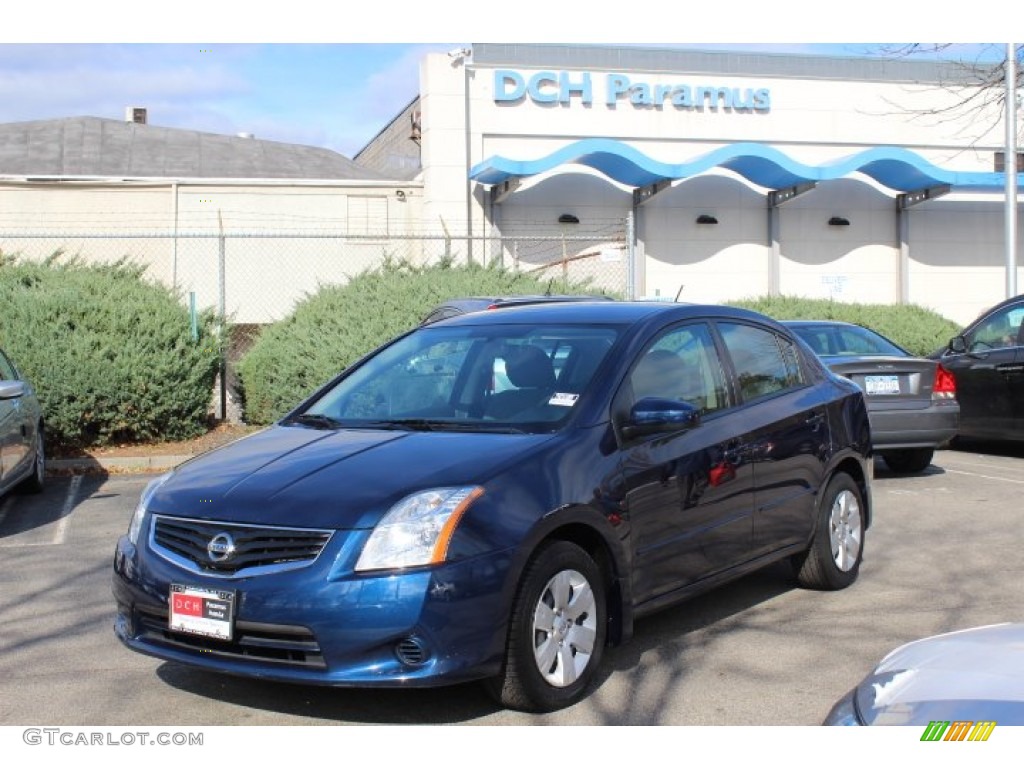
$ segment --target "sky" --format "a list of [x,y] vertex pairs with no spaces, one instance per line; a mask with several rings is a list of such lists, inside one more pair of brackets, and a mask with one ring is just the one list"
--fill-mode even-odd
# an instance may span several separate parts
[[[679,4],[634,2],[625,6],[521,0],[506,6],[463,0],[387,0],[377,11],[348,4],[298,0],[273,5],[274,14],[259,13],[257,3],[184,0],[158,5],[101,0],[87,4],[61,1],[36,8],[20,6],[0,29],[0,123],[82,116],[123,119],[128,106],[147,107],[149,124],[225,134],[252,133],[259,139],[326,147],[351,158],[418,94],[418,65],[424,54],[472,45],[473,41],[630,44],[831,55],[878,55],[884,44],[850,43],[843,39],[878,39],[879,27],[871,6],[887,18],[888,34],[932,32],[947,39],[971,40],[960,19],[943,30],[932,4],[925,30],[878,0],[861,0],[857,17],[838,25],[844,38],[835,39],[835,16],[821,14],[822,4],[798,0],[773,5],[729,0],[678,12]],[[160,18],[141,16],[141,9],[160,9]],[[821,19],[791,27],[793,20]]]

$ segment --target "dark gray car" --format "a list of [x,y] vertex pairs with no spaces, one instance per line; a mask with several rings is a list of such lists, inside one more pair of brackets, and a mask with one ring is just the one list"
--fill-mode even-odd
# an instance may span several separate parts
[[45,457],[43,435],[43,417],[34,389],[20,374],[6,354],[0,349],[0,496],[21,484],[27,490],[37,492],[42,490],[45,473]]
[[920,472],[929,466],[935,449],[955,437],[958,433],[960,408],[957,398],[956,382],[950,372],[935,360],[915,356],[875,331],[858,325],[835,321],[785,321],[785,325],[793,330],[833,372],[853,380],[865,393],[872,433],[873,449],[882,456],[891,470],[902,473]]

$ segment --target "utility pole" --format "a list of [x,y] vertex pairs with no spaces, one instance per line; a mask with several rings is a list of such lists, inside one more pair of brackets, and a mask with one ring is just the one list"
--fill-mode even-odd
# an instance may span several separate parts
[[1005,173],[1005,237],[1006,259],[1006,285],[1007,299],[1017,295],[1017,261],[1016,254],[1017,232],[1017,179],[1018,173],[1016,143],[1016,55],[1014,43],[1007,43],[1006,53],[1005,84],[1006,89],[1005,98],[1006,140],[1004,169]]

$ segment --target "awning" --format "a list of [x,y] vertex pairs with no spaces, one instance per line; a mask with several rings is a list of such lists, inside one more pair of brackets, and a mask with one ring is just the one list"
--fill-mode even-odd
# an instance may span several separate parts
[[616,182],[635,188],[697,176],[713,168],[727,168],[760,187],[780,189],[805,183],[829,181],[860,173],[895,191],[905,193],[947,184],[957,191],[1002,191],[1005,184],[1005,173],[961,172],[942,169],[913,152],[897,147],[876,147],[818,165],[805,165],[772,147],[757,143],[737,143],[714,150],[683,163],[673,164],[660,162],[631,146],[617,140],[593,138],[574,142],[539,159],[523,160],[495,155],[474,166],[470,172],[470,179],[489,186],[500,184],[509,180],[537,175],[567,164],[578,164],[594,169]]

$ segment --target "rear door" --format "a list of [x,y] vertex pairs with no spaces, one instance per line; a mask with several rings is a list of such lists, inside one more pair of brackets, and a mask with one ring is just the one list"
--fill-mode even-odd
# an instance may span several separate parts
[[755,488],[752,556],[759,556],[809,540],[814,523],[816,495],[824,480],[825,462],[830,450],[825,395],[821,388],[810,386],[810,378],[795,344],[787,335],[753,323],[719,321],[717,325],[734,371],[739,406],[735,418],[741,421],[742,430],[735,439],[733,453],[735,460],[753,468]]

